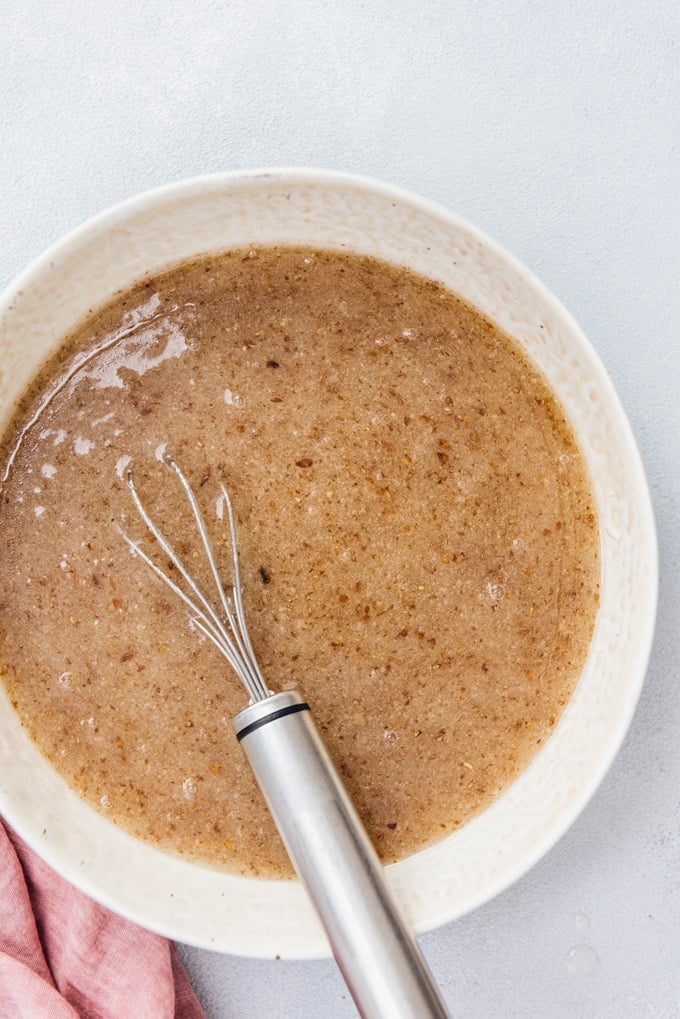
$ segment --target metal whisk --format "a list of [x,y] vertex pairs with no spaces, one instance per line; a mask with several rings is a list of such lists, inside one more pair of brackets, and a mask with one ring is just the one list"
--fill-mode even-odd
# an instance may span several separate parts
[[132,469],[127,472],[127,485],[139,514],[184,583],[185,588],[163,571],[137,542],[123,534],[129,546],[190,610],[192,623],[219,649],[243,684],[251,703],[233,719],[234,728],[300,879],[309,894],[324,927],[336,960],[363,1019],[446,1019],[447,1012],[413,936],[385,881],[384,871],[315,726],[308,705],[297,691],[271,693],[262,676],[250,642],[242,600],[235,523],[229,493],[222,487],[229,527],[232,556],[230,594],[225,593],[199,506],[185,475],[171,456],[165,455],[165,463],[174,471],[186,495],[218,595],[213,604],[199,588],[168,540],[152,520],[136,490]]

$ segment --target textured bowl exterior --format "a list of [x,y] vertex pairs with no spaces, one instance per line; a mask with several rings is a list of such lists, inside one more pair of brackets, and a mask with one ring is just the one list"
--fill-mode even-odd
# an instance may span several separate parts
[[[527,770],[479,817],[440,843],[388,868],[388,877],[416,929],[422,931],[459,917],[507,887],[539,859],[567,829],[592,795],[618,750],[631,719],[645,675],[656,611],[657,557],[654,523],[645,475],[632,433],[611,381],[582,332],[553,295],[519,262],[465,220],[423,199],[374,180],[320,170],[276,169],[196,178],[143,194],[89,221],[41,255],[0,297],[0,429],[5,427],[17,398],[61,338],[94,308],[141,277],[199,253],[260,244],[302,244],[365,253],[408,266],[451,287],[517,339],[559,396],[588,464],[599,514],[602,561],[602,599],[591,649],[576,690],[556,729]],[[166,854],[127,835],[81,801],[54,772],[26,736],[3,693],[0,697],[0,810],[27,842],[68,880],[120,914],[178,940],[220,951],[259,957],[309,958],[329,954],[325,937],[299,883],[244,879]]]

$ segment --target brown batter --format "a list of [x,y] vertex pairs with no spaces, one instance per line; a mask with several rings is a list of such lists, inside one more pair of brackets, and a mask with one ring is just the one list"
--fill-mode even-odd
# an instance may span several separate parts
[[220,482],[227,484],[236,510],[247,616],[262,671],[273,691],[297,686],[307,699],[383,860],[400,858],[460,826],[487,805],[525,767],[552,729],[578,678],[589,645],[598,603],[599,551],[593,501],[580,455],[553,395],[514,343],[447,290],[406,271],[365,258],[300,249],[261,249],[195,261],[135,287],[83,324],[26,395],[3,447],[8,469],[1,502],[0,661],[7,689],[23,723],[55,768],[98,810],[146,840],[232,870],[265,875],[289,875],[287,858],[231,730],[231,717],[247,703],[241,687],[213,647],[187,626],[187,612],[127,549],[117,527],[148,543],[123,478],[131,461],[140,493],[189,563],[199,563],[198,542],[174,476],[157,461],[166,445],[189,476],[205,512],[225,575],[230,576],[225,521],[221,521]]

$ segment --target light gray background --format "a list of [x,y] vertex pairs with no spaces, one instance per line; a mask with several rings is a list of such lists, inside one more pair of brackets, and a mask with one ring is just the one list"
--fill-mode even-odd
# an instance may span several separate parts
[[[440,200],[490,232],[534,269],[574,313],[604,360],[622,396],[646,461],[657,514],[661,554],[661,592],[658,631],[648,679],[628,740],[594,800],[561,843],[516,886],[478,912],[422,940],[455,1018],[666,1019],[680,1016],[680,697],[678,685],[680,580],[680,20],[678,0],[583,0],[457,4],[434,0],[269,0],[132,2],[79,0],[0,0],[0,286],[51,241],[95,212],[148,187],[197,173],[263,165],[318,165],[373,174]],[[187,949],[182,952],[209,1019],[319,1016],[336,1019],[356,1014],[333,964],[253,962]]]

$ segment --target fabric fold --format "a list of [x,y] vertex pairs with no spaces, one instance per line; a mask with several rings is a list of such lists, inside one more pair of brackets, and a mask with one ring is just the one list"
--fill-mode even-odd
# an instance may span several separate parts
[[169,940],[145,930],[100,906],[60,877],[3,822],[0,826],[0,1019],[126,1019],[131,1016],[153,1019],[206,1019],[175,950]]

